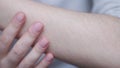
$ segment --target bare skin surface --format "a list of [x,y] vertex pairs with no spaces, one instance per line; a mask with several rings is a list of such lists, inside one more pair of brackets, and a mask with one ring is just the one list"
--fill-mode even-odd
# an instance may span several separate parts
[[[3,29],[9,24],[5,22],[8,21],[9,21],[10,18],[16,13],[20,11],[24,12],[27,16],[27,22],[22,30],[19,35],[20,36],[24,33],[33,22],[33,21],[40,20],[45,26],[44,32],[43,35],[47,36],[50,41],[51,46],[50,44],[49,51],[52,52],[55,56],[57,58],[63,60],[76,65],[81,66],[81,65],[89,67],[120,67],[120,60],[119,62],[120,56],[120,19],[115,17],[105,15],[93,14],[84,13],[71,11],[58,8],[42,4],[39,4],[32,1],[24,0],[14,0],[10,1],[1,0],[0,3],[1,3],[0,6],[1,13],[0,14],[0,19],[1,23],[0,24],[2,27],[1,29]],[[7,3],[7,5],[4,5],[4,3]],[[13,1],[15,2],[13,3],[12,1]]]

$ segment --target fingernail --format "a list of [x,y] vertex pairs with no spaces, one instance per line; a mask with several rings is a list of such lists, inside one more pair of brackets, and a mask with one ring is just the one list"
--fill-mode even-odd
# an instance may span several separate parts
[[48,46],[48,40],[45,38],[41,38],[43,39],[39,41],[39,43],[40,47],[45,48],[49,47]]
[[47,53],[46,59],[49,63],[50,62],[53,60],[54,56],[50,53],[48,55]]
[[40,23],[35,23],[30,29],[33,33],[37,33],[41,31],[39,30],[41,30],[43,25]]
[[16,16],[16,21],[17,19],[18,23],[22,23],[23,20],[25,16],[23,13],[18,13]]

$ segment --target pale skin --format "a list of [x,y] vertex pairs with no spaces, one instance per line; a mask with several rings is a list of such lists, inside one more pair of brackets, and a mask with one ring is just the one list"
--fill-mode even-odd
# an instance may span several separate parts
[[43,35],[47,36],[50,42],[50,46],[48,51],[53,53],[54,54],[56,58],[63,60],[76,65],[78,66],[93,67],[111,67],[115,68],[120,67],[120,60],[119,62],[120,56],[120,19],[115,17],[105,15],[93,14],[84,13],[71,11],[70,10],[66,10],[50,6],[42,4],[39,4],[32,1],[24,0],[11,0],[13,1],[5,0],[1,0],[0,3],[1,3],[0,6],[1,13],[0,14],[0,21],[1,21],[0,25],[2,28],[0,29],[4,29],[8,24],[7,21],[16,13],[20,11],[24,12],[26,14],[27,18],[27,22],[22,30],[19,35],[20,36],[24,33],[33,22],[33,21],[40,20],[45,26],[44,32]]
[[25,17],[24,13],[20,13],[20,12],[16,14],[10,23],[4,30],[1,36],[0,37],[0,68],[47,68],[50,63],[52,62],[53,58],[53,54],[51,53],[47,53],[44,58],[43,58],[41,62],[38,62],[38,60],[43,53],[45,52],[48,47],[48,40],[44,37],[40,38],[36,44],[35,42],[35,44],[30,52],[29,51],[31,47],[31,46],[35,40],[36,40],[38,35],[40,35],[40,32],[42,32],[43,24],[41,23],[37,23],[37,22],[30,27],[16,43],[13,47],[14,48],[10,49],[12,43],[17,35],[18,34],[25,23],[26,20]]

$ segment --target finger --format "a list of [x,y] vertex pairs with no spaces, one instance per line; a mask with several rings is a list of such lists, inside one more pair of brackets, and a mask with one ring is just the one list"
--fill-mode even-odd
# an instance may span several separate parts
[[32,51],[28,54],[29,55],[25,57],[20,64],[18,68],[28,68],[33,67],[35,63],[39,60],[40,57],[47,48],[48,46],[48,40],[47,42],[46,38],[42,38],[34,47]]
[[25,33],[21,38],[15,45],[8,55],[7,58],[8,61],[13,62],[14,66],[17,62],[18,64],[25,55],[26,55],[30,48],[32,44],[39,34],[41,32],[43,25],[42,23],[36,23],[30,27],[28,31],[28,32]]
[[11,22],[8,26],[3,32],[0,38],[0,44],[1,48],[5,51],[8,51],[11,44],[16,36],[20,30],[22,26],[25,22],[25,14],[21,12],[20,12],[16,14],[14,18],[13,18]]
[[49,53],[45,56],[45,58],[35,67],[38,68],[47,68],[51,63],[54,57],[53,54]]

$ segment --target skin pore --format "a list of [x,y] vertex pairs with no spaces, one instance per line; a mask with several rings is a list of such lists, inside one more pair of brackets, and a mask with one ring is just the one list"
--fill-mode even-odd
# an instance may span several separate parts
[[56,58],[63,60],[76,65],[80,66],[97,67],[120,67],[119,59],[120,59],[120,35],[120,22],[119,18],[114,17],[105,15],[93,14],[84,13],[67,10],[50,6],[42,4],[39,4],[32,1],[24,0],[11,0],[13,1],[5,0],[1,0],[0,3],[0,11],[1,9],[0,16],[0,25],[2,28],[0,29],[4,29],[8,24],[7,21],[9,21],[15,13],[21,11],[25,13],[27,17],[27,22],[22,30],[22,31],[19,36],[21,36],[28,28],[33,22],[34,21],[41,21],[44,25],[45,27],[43,35],[44,34],[49,39],[50,43],[49,51],[53,53],[54,54]]

